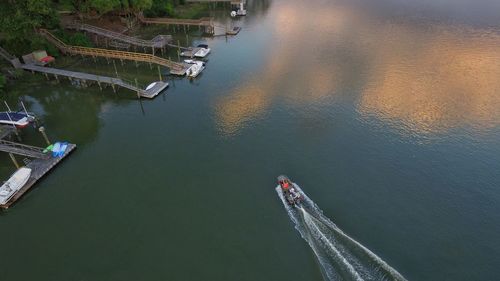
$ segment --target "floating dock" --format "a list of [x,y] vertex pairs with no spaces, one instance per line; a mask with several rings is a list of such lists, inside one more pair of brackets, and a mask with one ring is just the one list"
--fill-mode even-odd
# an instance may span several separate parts
[[[5,204],[0,204],[0,208],[7,209],[18,200],[30,189],[44,176],[48,173],[58,164],[64,159],[76,148],[76,144],[69,144],[63,155],[58,157],[52,157],[52,152],[43,153],[44,148],[36,147],[5,140],[5,139],[14,134],[15,130],[12,126],[0,125],[0,151],[8,153],[16,166],[19,167],[19,165],[15,159],[14,154],[32,158],[25,166],[32,170],[30,177],[25,185]],[[46,138],[44,130],[39,129]]]
[[18,200],[29,190],[44,176],[54,168],[58,164],[64,159],[76,148],[76,144],[69,144],[63,156],[54,158],[42,159],[34,159],[25,166],[32,169],[31,175],[26,184],[9,200],[6,204],[0,205],[0,208],[7,209]]

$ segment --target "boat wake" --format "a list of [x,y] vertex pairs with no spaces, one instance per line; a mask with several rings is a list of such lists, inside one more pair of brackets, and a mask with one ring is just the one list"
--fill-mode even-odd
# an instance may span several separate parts
[[308,243],[315,254],[320,264],[323,276],[327,280],[354,280],[358,281],[365,280],[406,280],[403,276],[375,254],[355,240],[346,234],[324,215],[314,202],[302,191],[298,185],[294,184],[294,187],[302,194],[304,199],[299,206],[295,207],[289,205],[283,195],[279,186],[275,188],[297,230]]

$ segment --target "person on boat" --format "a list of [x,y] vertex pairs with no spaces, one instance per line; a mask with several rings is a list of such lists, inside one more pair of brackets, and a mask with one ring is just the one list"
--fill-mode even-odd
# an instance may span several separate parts
[[290,184],[286,181],[283,181],[283,184],[282,185],[284,189],[288,189],[289,185]]

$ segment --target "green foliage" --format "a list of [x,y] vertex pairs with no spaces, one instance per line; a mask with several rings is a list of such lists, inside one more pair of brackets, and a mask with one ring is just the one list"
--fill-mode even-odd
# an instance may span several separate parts
[[144,14],[148,17],[172,17],[193,18],[200,17],[200,15],[204,15],[207,6],[202,4],[193,4],[185,5],[185,0],[152,0],[152,4],[150,8],[144,10]]
[[52,28],[57,27],[59,23],[59,19],[57,14],[53,8],[53,4],[51,0],[19,0],[15,1],[0,1],[0,32],[4,41],[6,46],[16,54],[21,54],[31,47],[31,43],[35,37],[35,30],[38,28]]
[[105,14],[112,11],[118,11],[135,12],[140,11],[151,8],[154,0],[83,0],[79,1],[78,5],[75,5],[75,8],[83,12],[90,12],[94,11],[101,15]]
[[119,0],[88,0],[86,1],[82,1],[83,3],[81,6],[82,11],[86,12],[95,11],[100,14],[104,14],[114,10],[121,7],[121,1]]
[[64,30],[60,29],[55,31],[54,30],[53,34],[64,42],[69,45],[88,47],[93,47],[92,43],[87,36],[81,32],[69,33]]
[[49,55],[55,57],[59,56],[59,51],[54,45],[49,42],[43,37],[37,34],[32,39],[29,49],[23,52],[23,54],[29,53],[35,50],[45,50],[48,54]]
[[4,75],[2,74],[0,74],[0,92],[3,92],[4,89],[6,84],[6,79]]

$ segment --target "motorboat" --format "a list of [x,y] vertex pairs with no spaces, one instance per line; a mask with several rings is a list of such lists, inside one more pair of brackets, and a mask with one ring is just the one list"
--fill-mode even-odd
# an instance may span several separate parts
[[279,184],[281,188],[282,193],[289,205],[294,206],[298,204],[302,201],[303,198],[298,189],[296,188],[294,183],[290,181],[290,179],[284,175],[280,175],[277,179]]
[[190,47],[188,48],[184,51],[180,53],[180,56],[187,57],[196,57],[201,58],[205,57],[210,53],[211,49],[205,44],[200,44],[196,47]]
[[205,44],[200,44],[196,47],[200,49],[194,54],[195,57],[199,57],[202,58],[206,56],[210,53],[211,49]]
[[186,74],[189,77],[194,78],[198,76],[205,68],[205,63],[201,61],[186,59],[188,60],[184,60],[184,62],[190,64],[191,66],[187,69]]
[[231,29],[227,31],[226,32],[227,35],[236,35],[240,32],[241,28],[242,27],[238,27],[236,26]]
[[32,169],[25,167],[21,167],[0,187],[0,203],[1,205],[5,204],[24,186],[27,182],[31,174]]
[[244,2],[242,1],[238,4],[238,8],[235,10],[231,11],[230,15],[232,16],[230,17],[242,16],[246,16],[247,12],[245,8],[244,7]]

